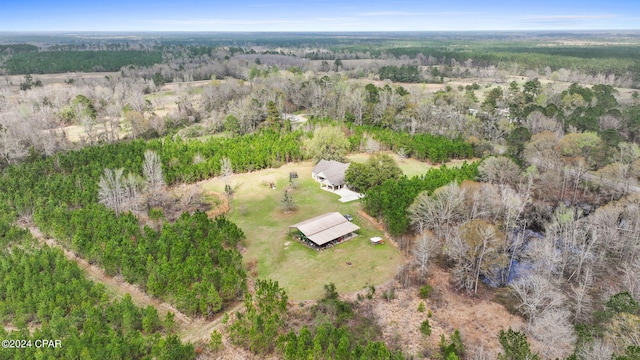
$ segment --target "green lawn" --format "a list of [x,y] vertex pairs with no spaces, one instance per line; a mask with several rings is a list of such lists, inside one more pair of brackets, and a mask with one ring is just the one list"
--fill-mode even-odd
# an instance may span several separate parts
[[[312,163],[288,164],[280,168],[232,176],[228,182],[237,190],[232,199],[229,218],[242,228],[246,235],[246,251],[243,255],[245,264],[257,260],[257,277],[277,280],[293,300],[317,299],[323,295],[323,284],[335,283],[339,292],[350,292],[362,289],[368,284],[380,284],[393,277],[404,260],[400,252],[388,243],[376,246],[369,244],[369,237],[385,235],[357,213],[360,208],[359,201],[344,204],[338,201],[339,196],[320,189],[319,184],[311,178]],[[330,211],[353,214],[355,224],[361,227],[359,236],[335,247],[319,252],[308,248],[289,236],[289,226],[296,223]],[[288,214],[283,213],[281,202],[288,180],[289,171],[298,171],[297,187],[291,194],[298,209]],[[224,180],[213,179],[202,184],[204,189],[222,192],[224,188]],[[264,181],[276,183],[276,191],[263,184]]]

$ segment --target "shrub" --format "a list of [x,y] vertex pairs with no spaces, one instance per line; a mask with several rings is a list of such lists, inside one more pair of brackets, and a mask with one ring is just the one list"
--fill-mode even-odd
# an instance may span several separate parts
[[222,338],[222,334],[216,330],[214,330],[211,334],[210,339],[209,346],[212,351],[217,351],[221,349],[223,345]]
[[371,285],[368,286],[367,299],[372,299],[374,294],[375,294],[376,289],[375,286]]
[[336,289],[336,287],[334,283],[324,284],[325,295],[324,299],[327,300],[337,300],[339,295]]
[[417,311],[422,313],[423,312],[425,311],[425,306],[424,302],[421,301],[417,309]]
[[625,312],[631,314],[636,314],[640,306],[639,304],[632,296],[629,292],[622,292],[614,295],[605,303],[606,308],[611,311],[616,313],[620,313]]
[[394,289],[393,287],[389,289],[384,291],[383,296],[383,298],[389,302],[390,301],[394,299],[395,299],[395,287]]
[[428,320],[424,320],[421,324],[420,329],[421,333],[427,336],[430,336],[432,331],[430,324]]
[[448,342],[442,333],[439,345],[442,356],[446,359],[448,359],[454,355],[458,358],[464,355],[464,347],[462,343],[460,331],[456,329],[450,337]]
[[431,285],[427,284],[423,286],[422,286],[419,291],[420,298],[425,299],[427,299],[431,294],[433,289]]

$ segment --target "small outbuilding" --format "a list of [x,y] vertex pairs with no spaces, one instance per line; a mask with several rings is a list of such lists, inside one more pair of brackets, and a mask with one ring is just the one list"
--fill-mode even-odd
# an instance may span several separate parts
[[359,227],[346,219],[343,215],[338,212],[330,212],[304,221],[290,226],[290,229],[297,229],[298,231],[296,236],[301,240],[312,247],[318,249],[333,245],[350,239],[357,236],[356,231],[360,229]]
[[384,244],[384,240],[380,237],[371,237],[370,240],[371,244],[376,245],[380,244]]
[[312,171],[312,177],[320,183],[321,187],[325,187],[331,190],[337,190],[346,186],[345,175],[346,170],[349,166],[349,163],[344,163],[333,160],[325,160],[323,159],[316,165]]

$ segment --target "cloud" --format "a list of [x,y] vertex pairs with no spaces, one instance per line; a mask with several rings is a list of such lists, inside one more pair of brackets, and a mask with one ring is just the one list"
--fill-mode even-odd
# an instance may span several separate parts
[[408,12],[400,11],[378,11],[376,12],[368,12],[356,14],[358,16],[364,17],[383,16],[415,16],[426,15],[423,13]]
[[348,17],[321,17],[313,19],[307,21],[316,22],[337,22],[341,23],[346,22],[359,22],[356,18]]
[[294,3],[280,2],[281,3],[275,2],[269,2],[265,3],[257,3],[249,4],[245,5],[248,7],[257,8],[262,8],[271,7],[269,8],[279,7],[292,6],[296,4]]
[[520,20],[523,26],[539,29],[557,29],[561,28],[566,29],[579,29],[583,28],[587,29],[612,28],[616,27],[616,25],[612,23],[612,19],[619,18],[615,15],[609,14],[581,14],[579,15],[555,15],[533,16],[521,17]]
[[375,12],[369,12],[359,13],[355,16],[364,17],[376,17],[378,16],[383,17],[390,16],[388,17],[396,16],[400,17],[423,16],[439,16],[455,17],[468,16],[476,16],[488,14],[485,12],[479,12],[457,11],[448,11],[426,12],[418,12],[396,11],[377,11]]
[[535,21],[542,22],[561,22],[565,21],[570,22],[586,20],[611,19],[615,17],[615,15],[609,14],[605,14],[601,15],[562,15],[542,16],[538,16],[524,17],[523,20]]
[[222,19],[218,18],[204,19],[158,19],[143,21],[155,27],[161,27],[165,30],[174,30],[176,29],[189,31],[198,30],[209,30],[256,31],[326,31],[357,30],[362,28],[367,25],[361,22],[358,18],[348,17],[317,17],[315,18],[281,19]]
[[305,22],[301,20],[262,20],[240,19],[195,19],[191,20],[171,19],[165,19],[161,20],[152,20],[151,22],[158,24],[167,25],[201,26],[202,25],[224,25],[228,26],[235,25],[262,25],[285,24],[300,24]]
[[489,13],[485,12],[474,12],[454,11],[441,11],[433,14],[433,15],[452,16],[472,16],[485,15]]

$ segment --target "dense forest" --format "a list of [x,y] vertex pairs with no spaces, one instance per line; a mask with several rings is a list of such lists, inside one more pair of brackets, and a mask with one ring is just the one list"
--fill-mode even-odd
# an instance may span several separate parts
[[119,71],[121,67],[128,66],[141,66],[145,67],[154,65],[162,62],[162,53],[158,51],[138,51],[134,50],[112,51],[99,51],[61,51],[31,52],[15,52],[4,64],[4,69],[9,74],[44,74],[74,72],[110,72]]
[[[195,359],[194,347],[189,344],[182,344],[179,338],[172,334],[174,324],[161,320],[155,307],[138,308],[134,305],[129,296],[119,300],[110,300],[105,288],[86,279],[81,269],[76,264],[65,259],[60,250],[36,247],[35,242],[26,232],[3,222],[2,251],[0,258],[0,276],[3,280],[0,285],[0,316],[4,324],[10,323],[16,330],[8,332],[5,327],[0,329],[2,340],[23,340],[18,342],[21,346],[3,346],[0,358],[5,359],[62,358],[105,359],[155,357],[159,359]],[[54,348],[40,345],[37,340],[59,340],[59,345]]]

